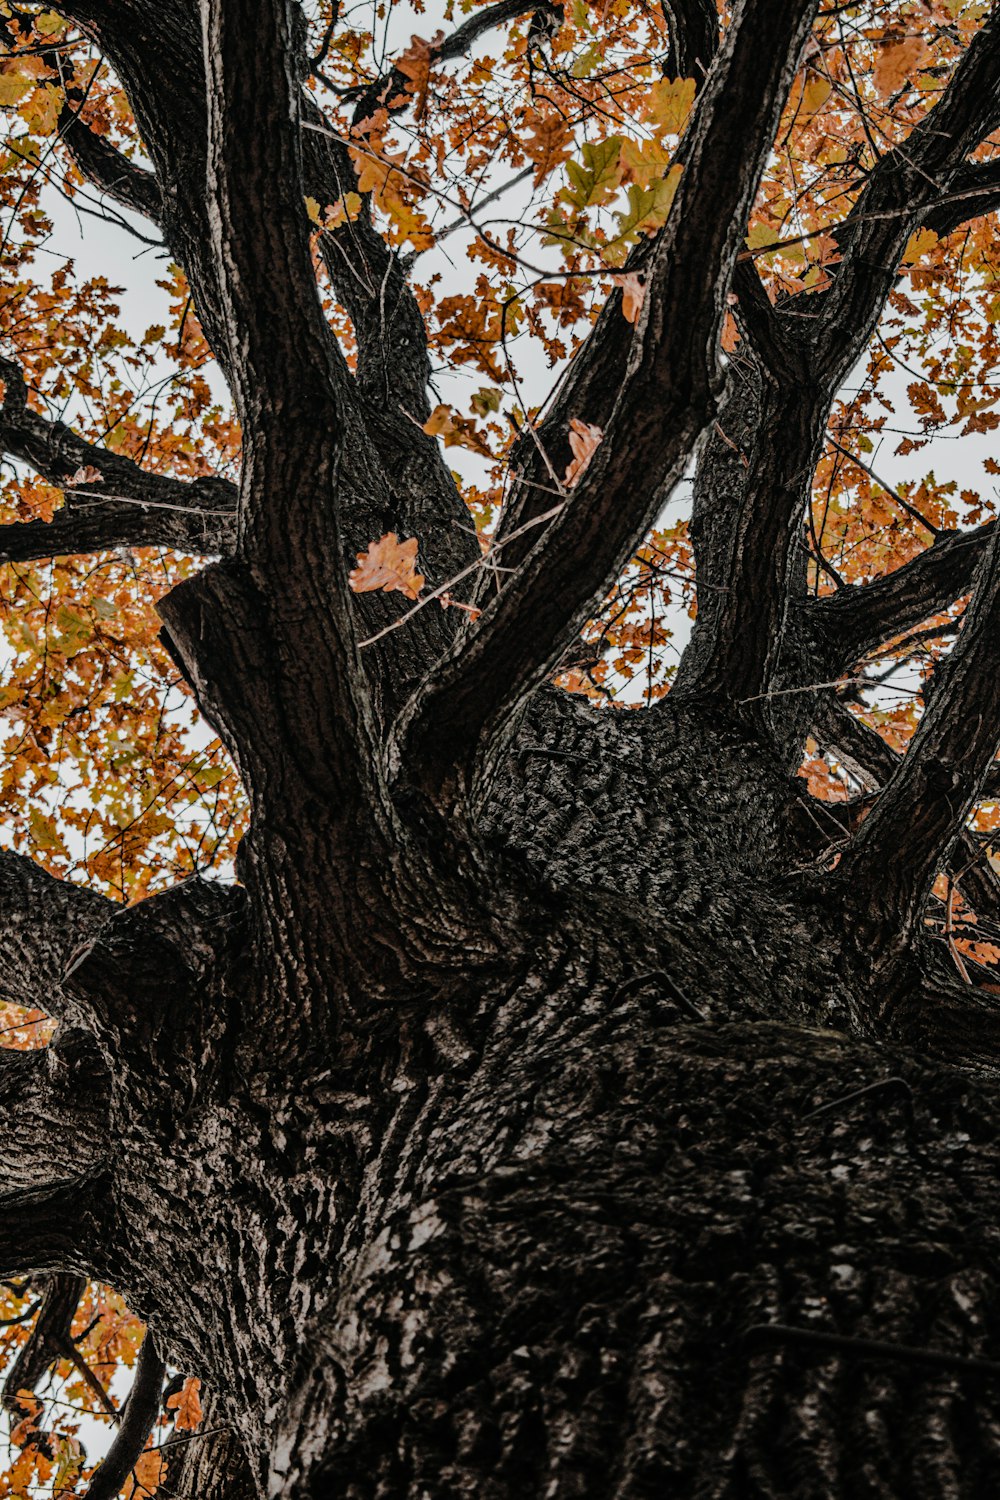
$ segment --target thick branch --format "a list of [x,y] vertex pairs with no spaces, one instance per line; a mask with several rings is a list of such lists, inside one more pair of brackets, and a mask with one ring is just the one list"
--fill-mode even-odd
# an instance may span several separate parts
[[70,1273],[53,1275],[46,1283],[41,1306],[27,1341],[20,1349],[4,1380],[2,1400],[4,1406],[10,1413],[22,1413],[22,1404],[18,1397],[20,1389],[34,1391],[56,1360],[66,1357],[70,1346],[70,1331],[74,1316],[86,1286],[86,1278]]
[[668,25],[670,46],[665,71],[669,77],[692,77],[699,81],[708,70],[719,44],[719,17],[717,7],[709,0],[664,0],[662,7]]
[[61,979],[75,952],[94,939],[116,909],[115,904],[91,890],[51,877],[29,858],[9,852],[0,852],[0,1000],[29,1008],[39,1007],[60,1014]]
[[222,285],[224,315],[236,396],[247,442],[274,440],[280,431],[288,444],[317,429],[328,431],[331,447],[344,426],[336,393],[344,372],[322,312],[309,249],[308,223],[302,209],[303,188],[296,47],[287,0],[203,0],[209,111],[208,185],[212,247]]
[[61,1030],[57,1041],[49,1047],[25,1052],[0,1047],[0,1192],[11,1194],[93,1173],[108,1153],[106,1080],[98,1054],[86,1037]]
[[[129,458],[85,440],[60,422],[51,422],[28,407],[23,377],[15,362],[0,357],[0,375],[5,387],[4,405],[0,410],[0,450],[28,464],[46,480],[64,489],[67,501],[51,522],[34,521],[0,526],[0,560],[7,562],[94,551],[117,546],[163,545],[187,552],[214,554],[232,549],[234,538],[237,488],[229,481],[213,477],[187,482],[147,472]],[[73,475],[86,468],[95,471],[101,479],[74,486]]]
[[997,126],[1000,116],[1000,13],[994,11],[963,54],[941,99],[900,144],[879,161],[853,209],[835,232],[843,259],[833,270],[833,284],[816,309],[822,316],[803,336],[815,341],[821,362],[837,367],[838,377],[849,369],[868,339],[895,278],[897,264],[913,228],[932,218],[953,191],[964,196],[967,180],[966,158]]
[[996,211],[1000,206],[1000,159],[966,164],[954,177],[948,193],[923,215],[923,224],[943,237],[970,220]]
[[841,589],[821,599],[804,601],[797,607],[803,631],[821,657],[823,677],[833,677],[894,638],[912,630],[931,615],[941,612],[970,591],[975,573],[996,532],[997,522],[991,522],[969,531],[941,534],[931,547],[901,568],[868,584]]
[[978,570],[973,597],[964,615],[962,631],[947,660],[935,671],[930,699],[905,757],[843,857],[835,876],[856,912],[860,932],[874,942],[885,941],[886,932],[899,933],[905,943],[913,937],[934,875],[945,861],[995,757],[1000,736],[1000,672],[997,659],[997,641],[1000,636],[1000,532],[995,532]]
[[126,156],[88,126],[78,113],[82,98],[79,91],[69,91],[58,121],[59,133],[81,173],[88,181],[123,207],[160,225],[162,217],[162,198],[158,182],[154,174],[132,163]]
[[815,6],[807,0],[788,0],[768,7],[766,21],[756,0],[749,0],[738,11],[695,109],[686,139],[683,170],[672,212],[651,264],[645,304],[630,359],[629,377],[590,470],[511,582],[458,648],[419,692],[405,719],[398,765],[418,765],[426,785],[441,787],[456,766],[458,783],[469,785],[474,763],[526,693],[543,677],[653,520],[660,490],[682,472],[712,410],[716,382],[716,346],[729,280],[757,183]]
[[[879,161],[857,205],[837,231],[844,257],[829,291],[811,298],[809,319],[798,318],[795,298],[772,310],[747,263],[736,279],[744,322],[761,368],[756,413],[748,420],[753,437],[743,457],[746,472],[725,498],[712,492],[711,480],[697,488],[694,525],[698,578],[704,604],[675,683],[679,691],[739,700],[760,697],[767,687],[786,680],[779,674],[789,653],[780,636],[789,603],[801,598],[802,572],[792,567],[792,545],[806,505],[833,395],[864,349],[896,277],[898,262],[911,232],[962,171],[964,159],[994,125],[1000,74],[1000,18],[995,14],[964,53],[941,100],[911,132],[907,140]],[[745,405],[740,360],[734,360],[732,405]],[[712,449],[731,437],[726,413]]]
[[91,1269],[102,1229],[103,1184],[100,1179],[85,1181],[72,1181],[0,1196],[0,1276],[71,1271],[87,1274]]

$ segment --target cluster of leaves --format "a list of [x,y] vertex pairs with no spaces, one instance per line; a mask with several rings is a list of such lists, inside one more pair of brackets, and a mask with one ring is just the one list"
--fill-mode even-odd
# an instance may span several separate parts
[[[243,821],[242,798],[232,769],[197,721],[175,669],[158,643],[154,601],[190,570],[192,561],[147,551],[0,569],[0,809],[6,841],[31,851],[51,872],[83,879],[128,902],[199,868],[231,860]],[[81,275],[63,243],[70,215],[121,222],[123,218],[89,188],[60,141],[60,114],[71,106],[93,131],[138,161],[142,152],[126,99],[108,69],[60,16],[0,6],[0,119],[0,207],[3,213],[3,276],[0,282],[0,339],[24,371],[32,408],[156,473],[188,478],[237,472],[240,435],[210,358],[182,273],[145,241],[163,320],[136,333],[122,316],[124,290],[100,275]],[[0,522],[49,519],[63,498],[57,489],[23,467],[7,463],[0,492]]]
[[[146,1329],[111,1288],[91,1284],[83,1294],[69,1330],[68,1354],[54,1362],[46,1386],[39,1390],[19,1389],[10,1393],[16,1412],[8,1438],[9,1465],[0,1478],[0,1500],[24,1500],[37,1493],[83,1495],[115,1426],[122,1403],[122,1380],[113,1377],[134,1368]],[[165,1443],[177,1434],[196,1433],[203,1421],[198,1378],[172,1380],[155,1430],[121,1490],[125,1500],[141,1500],[159,1490],[166,1472]],[[28,1281],[0,1284],[0,1317],[6,1326],[0,1349],[0,1374],[8,1372],[30,1336],[42,1289]]]

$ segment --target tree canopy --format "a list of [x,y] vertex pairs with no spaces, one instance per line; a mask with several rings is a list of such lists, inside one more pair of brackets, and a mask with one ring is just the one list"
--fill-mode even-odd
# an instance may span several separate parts
[[[0,265],[0,664],[0,1122],[0,1318],[11,1453],[0,1496],[172,1494],[202,1435],[233,1429],[241,1333],[226,1353],[163,1313],[170,1233],[159,1235],[156,1280],[138,1249],[157,1193],[134,1163],[174,1152],[192,1117],[261,1074],[318,1080],[336,1064],[338,1101],[374,1068],[372,1048],[415,1011],[467,1015],[469,995],[500,994],[507,956],[521,997],[547,985],[583,931],[607,992],[691,965],[677,1001],[694,1025],[747,1011],[901,1047],[986,1076],[995,1069],[1000,978],[1000,561],[993,435],[1000,424],[1000,18],[984,0],[446,0],[443,6],[342,0],[0,0]],[[589,829],[570,831],[573,776],[603,780]],[[556,770],[564,774],[543,863],[533,844]],[[117,1433],[104,1467],[85,1448],[96,1420]],[[776,958],[739,910],[751,885]],[[696,875],[669,849],[711,847]],[[198,1276],[178,1262],[175,1298]]]

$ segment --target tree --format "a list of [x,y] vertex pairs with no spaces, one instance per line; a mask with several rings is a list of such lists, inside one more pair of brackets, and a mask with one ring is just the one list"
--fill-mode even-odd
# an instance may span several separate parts
[[[1000,719],[1000,538],[989,499],[934,475],[889,487],[891,467],[958,423],[968,448],[995,427],[1000,16],[973,0],[818,5],[817,0],[609,0],[597,6],[493,0],[386,54],[381,23],[323,0],[72,0],[47,7],[0,3],[6,223],[0,440],[11,465],[0,537],[9,663],[0,912],[2,1273],[16,1461],[4,1489],[219,1497],[974,1495],[992,1493],[1000,1470],[996,1145],[1000,896],[990,857]],[[56,192],[168,254],[169,323],[126,333],[109,282],[47,259]],[[61,1369],[82,1405],[107,1404],[108,1363],[137,1367],[107,1460],[95,1471],[46,1401],[45,1373]],[[420,256],[457,234],[479,276],[421,281]],[[431,400],[435,361],[489,380],[470,400]],[[519,333],[560,369],[539,409],[531,366]],[[675,667],[666,648],[696,588],[697,616]],[[917,427],[896,443],[893,411],[908,402]],[[479,466],[451,473],[445,451],[466,446]]]

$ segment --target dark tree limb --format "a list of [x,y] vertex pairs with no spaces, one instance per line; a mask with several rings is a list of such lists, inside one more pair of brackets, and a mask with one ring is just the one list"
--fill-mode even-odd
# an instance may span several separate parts
[[162,197],[155,174],[134,164],[121,152],[89,127],[78,113],[82,98],[79,90],[67,90],[67,101],[60,112],[58,123],[59,134],[79,170],[86,180],[124,208],[159,225],[162,219]]
[[[902,759],[876,732],[848,711],[829,691],[816,693],[811,704],[813,731],[822,748],[832,751],[849,772],[869,790],[863,800],[866,810],[871,804],[873,792],[880,791],[897,771]],[[993,920],[1000,917],[1000,881],[967,829],[963,829],[944,866],[958,883],[963,896],[979,916]],[[996,794],[1000,787],[995,764],[983,779],[980,792],[983,797]]]
[[[106,1081],[97,1052],[86,1038],[62,1033],[51,1046],[24,1052],[0,1047],[0,1116],[3,1128],[0,1144],[0,1190],[7,1195],[88,1175],[108,1154]],[[93,1067],[93,1075],[88,1077],[87,1066]]]
[[9,852],[0,852],[0,1000],[28,1008],[39,1007],[59,1015],[62,977],[78,949],[93,941],[116,910],[115,903],[91,890],[51,877],[28,857]]
[[452,777],[468,790],[477,764],[484,768],[484,747],[510,719],[519,702],[544,676],[649,526],[657,510],[660,489],[680,475],[712,411],[717,381],[716,342],[744,223],[815,6],[804,0],[790,0],[764,18],[752,0],[739,9],[698,101],[686,137],[685,163],[673,208],[650,267],[645,304],[631,354],[629,376],[590,469],[504,591],[417,694],[406,715],[397,753],[399,765],[419,767],[418,775],[436,792]]
[[970,220],[1000,209],[1000,160],[994,159],[986,162],[973,162],[963,166],[953,178],[948,193],[926,211],[923,217],[923,225],[943,237]]
[[48,1274],[69,1271],[87,1274],[99,1258],[99,1247],[106,1228],[103,1178],[81,1179],[0,1195],[0,1275]]
[[[916,931],[931,884],[962,827],[1000,744],[1000,674],[996,644],[1000,634],[1000,531],[982,558],[961,632],[948,658],[935,670],[927,706],[907,752],[869,816],[857,831],[835,874],[849,902],[856,896],[866,909],[855,913],[863,941],[884,943],[889,930],[907,945]],[[888,944],[890,960],[898,954],[895,941]]]
[[2,1397],[2,1404],[10,1414],[23,1414],[23,1404],[18,1395],[21,1390],[34,1391],[55,1361],[67,1356],[71,1327],[78,1305],[86,1287],[86,1278],[72,1273],[55,1274],[47,1280],[39,1312],[26,1343],[19,1350],[4,1379]]
[[793,544],[807,504],[833,395],[865,347],[897,274],[898,262],[911,231],[948,190],[969,152],[993,126],[1000,78],[1000,18],[994,15],[963,55],[942,98],[900,145],[880,160],[856,206],[837,231],[844,256],[827,291],[810,298],[810,319],[798,320],[793,298],[771,310],[749,262],[739,264],[734,282],[757,367],[753,412],[747,408],[746,377],[738,353],[731,364],[731,395],[706,448],[703,464],[720,472],[728,465],[721,445],[732,442],[730,429],[742,422],[753,435],[741,455],[745,472],[727,480],[725,499],[710,475],[697,483],[692,527],[702,599],[690,646],[678,672],[675,689],[691,695],[743,702],[762,699],[767,687],[784,684],[788,645],[782,639],[783,625],[801,597],[805,574],[795,563]]
[[816,310],[822,314],[801,337],[814,344],[819,364],[843,372],[854,362],[854,349],[865,346],[895,279],[898,262],[913,229],[924,223],[953,191],[962,199],[969,169],[965,158],[1000,124],[1000,14],[993,12],[962,55],[940,100],[900,144],[880,159],[850,213],[834,232],[843,259],[832,268],[832,287],[820,297]]
[[[13,523],[0,527],[0,561],[18,561],[99,550],[122,545],[163,545],[190,552],[220,553],[233,547],[237,488],[223,478],[209,477],[189,482],[149,473],[129,458],[82,438],[62,423],[50,421],[30,408],[22,373],[15,361],[0,357],[0,375],[6,391],[0,413],[0,450],[31,466],[41,476],[66,491],[66,503],[50,522]],[[101,479],[74,485],[72,476],[84,469],[96,470]]]
[[667,77],[692,77],[698,82],[705,75],[719,46],[719,17],[717,7],[708,0],[664,0],[662,7],[669,31],[669,51],[664,70]]
[[912,630],[930,616],[939,613],[970,591],[975,573],[998,528],[995,520],[966,532],[941,533],[933,546],[895,571],[865,585],[843,588],[823,598],[801,602],[796,608],[803,630],[821,659],[823,675],[835,676],[894,638]]
[[244,944],[245,893],[239,887],[201,879],[196,875],[131,907],[116,907],[91,942],[80,946],[70,960],[62,982],[73,1020],[94,1032],[111,1065],[127,1063],[129,1057],[147,1057],[154,1040],[167,1025],[170,1039],[160,1037],[159,1047],[172,1058],[178,1095],[185,1080],[193,1087],[197,1065],[203,1056],[207,1033],[225,1023],[213,1008],[218,993],[215,978],[221,968],[236,965]]
[[125,1404],[114,1440],[95,1473],[86,1492],[85,1500],[114,1500],[141,1456],[158,1417],[166,1367],[158,1353],[151,1333],[147,1330],[139,1354],[134,1381]]

